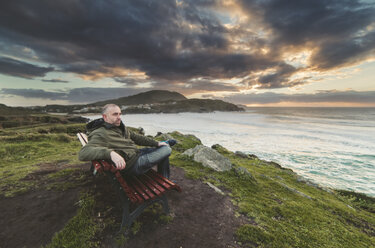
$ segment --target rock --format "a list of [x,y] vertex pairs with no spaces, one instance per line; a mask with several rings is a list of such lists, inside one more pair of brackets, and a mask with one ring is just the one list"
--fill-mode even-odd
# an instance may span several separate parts
[[235,155],[242,158],[253,159],[257,159],[259,158],[255,155],[253,154],[247,154],[243,152],[239,151],[237,151],[236,150]]
[[201,163],[202,163],[203,166],[211,168],[217,171],[227,171],[231,169],[232,165],[228,158],[225,157],[215,150],[206,146],[202,145],[198,145],[193,148],[187,150],[183,153],[184,155],[193,156],[194,161]]
[[299,191],[298,190],[288,186],[289,185],[287,185],[283,183],[278,183],[283,186],[290,191],[298,194],[306,198],[311,199],[313,198]]
[[217,187],[209,182],[207,182],[207,185],[213,189],[218,193],[222,195],[225,195],[225,193]]
[[237,156],[243,158],[248,158],[248,155],[240,151],[236,151],[235,154]]
[[143,128],[141,127],[139,127],[138,130],[139,134],[144,135],[145,135],[145,132]]
[[303,177],[304,176],[297,175],[297,181],[300,182],[304,183],[309,186],[316,188],[321,188],[321,186]]
[[255,178],[253,176],[246,168],[239,166],[240,167],[235,167],[234,170],[236,174],[236,175],[240,176],[244,176],[242,175],[249,177],[250,179],[255,180]]
[[230,154],[231,152],[227,149],[219,144],[215,144],[211,146],[211,148],[216,150],[217,151],[221,153]]
[[267,163],[277,168],[282,169],[284,168],[279,164],[275,162],[271,161]]
[[274,177],[280,180],[285,180],[283,178],[277,175]]
[[164,140],[166,141],[174,138],[169,134],[162,134],[158,137],[160,137]]
[[259,159],[256,155],[252,154],[247,155],[249,156],[249,158],[255,159]]

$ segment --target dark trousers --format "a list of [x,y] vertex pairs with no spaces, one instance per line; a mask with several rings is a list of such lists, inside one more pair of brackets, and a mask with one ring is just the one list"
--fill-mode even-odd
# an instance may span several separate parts
[[145,173],[154,166],[157,165],[157,171],[162,175],[168,179],[170,175],[170,170],[169,157],[171,153],[172,149],[168,146],[160,146],[156,148],[144,148],[140,149],[141,154],[135,163],[132,167],[128,172],[134,175],[140,175]]

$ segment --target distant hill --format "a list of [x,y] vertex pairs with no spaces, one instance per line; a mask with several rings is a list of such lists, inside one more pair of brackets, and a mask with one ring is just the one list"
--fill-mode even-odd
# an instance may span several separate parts
[[153,90],[134,95],[120,98],[80,105],[51,105],[23,108],[16,108],[8,107],[4,105],[0,105],[0,114],[2,110],[4,115],[17,113],[26,115],[30,113],[72,113],[77,114],[100,113],[103,105],[110,103],[114,103],[121,107],[123,113],[168,113],[191,112],[202,112],[225,111],[243,111],[244,109],[233,104],[219,100],[201,99],[189,99],[177,92],[162,90]]
[[4,116],[11,115],[19,115],[30,114],[30,112],[33,112],[29,109],[28,109],[21,107],[10,107],[3,104],[0,104],[0,115]]
[[109,100],[97,102],[88,105],[93,106],[104,106],[105,104],[112,103],[119,105],[119,106],[124,105],[128,105],[149,104],[158,103],[172,101],[177,101],[186,100],[187,98],[181,94],[177,92],[173,92],[164,90],[151,90],[153,91],[149,91],[130,96]]
[[200,113],[204,112],[223,111],[242,111],[245,110],[235,105],[221,100],[201,99],[188,99],[184,100],[160,104],[155,104],[148,106],[133,106],[125,109],[124,113],[170,113],[191,112],[196,112]]

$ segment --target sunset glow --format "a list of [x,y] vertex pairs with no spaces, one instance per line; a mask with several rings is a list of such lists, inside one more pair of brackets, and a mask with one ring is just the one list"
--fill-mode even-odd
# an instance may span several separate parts
[[135,2],[115,1],[111,4],[101,1],[95,1],[87,7],[78,2],[55,1],[47,4],[43,1],[14,1],[0,6],[0,103],[12,106],[42,105],[56,103],[72,104],[94,102],[93,95],[99,96],[101,100],[117,98],[155,89],[177,91],[189,98],[196,97],[219,99],[250,106],[375,106],[375,5],[366,1],[306,1],[300,2],[286,1],[244,1],[240,0],[194,1],[179,1],[171,0],[158,2],[140,1]]

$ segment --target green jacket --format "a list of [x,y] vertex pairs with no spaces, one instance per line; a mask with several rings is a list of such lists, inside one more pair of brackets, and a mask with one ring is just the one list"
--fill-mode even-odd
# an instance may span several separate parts
[[110,152],[114,151],[121,155],[125,159],[126,165],[126,171],[135,163],[139,156],[139,151],[136,145],[158,147],[158,142],[150,138],[135,133],[131,131],[121,122],[119,127],[105,122],[103,119],[97,119],[87,124],[88,142],[85,146],[83,146],[79,153],[79,159],[83,161],[98,160],[107,160],[111,161]]

